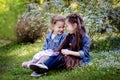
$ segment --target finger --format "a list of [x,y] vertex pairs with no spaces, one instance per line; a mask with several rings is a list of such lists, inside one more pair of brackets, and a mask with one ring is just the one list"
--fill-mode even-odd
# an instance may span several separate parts
[[63,55],[66,56],[68,55]]
[[65,50],[63,49],[60,51],[63,52]]
[[63,53],[65,51],[62,50],[61,52]]

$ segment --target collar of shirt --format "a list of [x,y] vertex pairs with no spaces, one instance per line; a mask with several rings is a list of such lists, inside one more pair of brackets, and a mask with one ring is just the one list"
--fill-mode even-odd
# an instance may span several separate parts
[[[63,33],[61,34],[57,34],[54,38],[54,39],[58,39],[58,41],[61,37]],[[51,39],[53,31],[52,31],[48,34],[47,39]]]

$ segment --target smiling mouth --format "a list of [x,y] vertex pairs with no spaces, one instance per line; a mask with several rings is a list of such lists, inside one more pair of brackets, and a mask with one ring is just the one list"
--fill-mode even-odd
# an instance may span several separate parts
[[59,32],[61,34],[64,32]]

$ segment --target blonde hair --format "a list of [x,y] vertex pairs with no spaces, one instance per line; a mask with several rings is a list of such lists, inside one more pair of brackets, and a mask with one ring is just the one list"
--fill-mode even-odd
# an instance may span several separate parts
[[54,25],[55,25],[57,21],[60,21],[65,22],[65,20],[64,16],[56,14],[52,16],[51,19],[50,23],[50,27],[51,31]]

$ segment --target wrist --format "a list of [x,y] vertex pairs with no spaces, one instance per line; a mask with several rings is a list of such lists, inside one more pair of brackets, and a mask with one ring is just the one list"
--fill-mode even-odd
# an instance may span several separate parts
[[72,55],[72,51],[68,51],[70,52],[67,54]]

